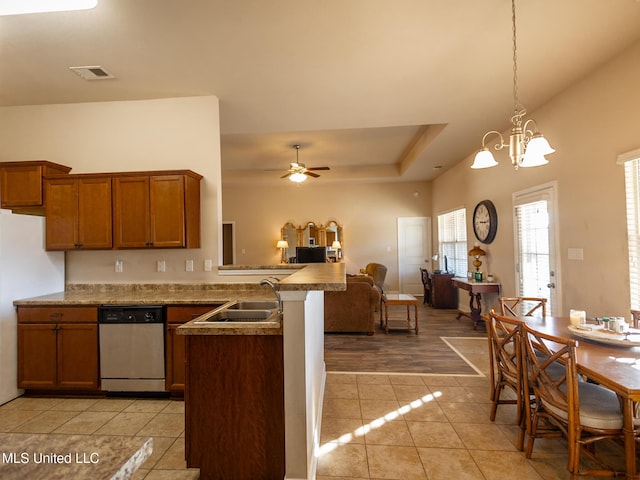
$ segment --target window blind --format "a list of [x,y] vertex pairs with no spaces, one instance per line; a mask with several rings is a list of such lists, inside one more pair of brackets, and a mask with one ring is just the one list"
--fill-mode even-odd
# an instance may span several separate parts
[[640,309],[640,271],[638,263],[640,256],[640,158],[635,159],[624,163],[627,212],[627,225],[629,257],[630,295],[631,309],[636,310]]
[[[438,238],[439,244],[440,266],[442,270],[448,269],[449,272],[453,272],[457,276],[461,276],[466,277],[466,273],[468,269],[467,244],[466,227],[466,209],[463,208],[442,214],[438,216]],[[446,268],[445,265],[445,256],[446,258]]]

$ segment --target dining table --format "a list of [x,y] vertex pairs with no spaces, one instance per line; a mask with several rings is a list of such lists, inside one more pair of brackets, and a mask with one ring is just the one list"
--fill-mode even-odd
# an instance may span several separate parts
[[[624,342],[622,334],[619,345],[585,338],[585,335],[576,335],[576,329],[571,327],[570,317],[519,317],[531,328],[536,331],[566,338],[573,338],[577,340],[576,357],[578,372],[595,382],[614,391],[620,397],[622,406],[626,473],[626,479],[639,479],[636,464],[636,431],[634,425],[634,406],[636,402],[640,402],[640,346],[624,346],[635,342]],[[640,330],[637,337],[640,338]]]

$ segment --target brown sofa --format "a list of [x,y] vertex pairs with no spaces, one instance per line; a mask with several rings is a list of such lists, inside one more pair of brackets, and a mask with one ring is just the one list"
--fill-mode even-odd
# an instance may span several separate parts
[[347,287],[346,291],[326,291],[324,295],[324,311],[325,332],[363,332],[373,336],[375,329],[375,323],[379,316],[380,301],[381,295],[380,290],[376,287],[372,278],[368,276],[348,276],[346,279]]

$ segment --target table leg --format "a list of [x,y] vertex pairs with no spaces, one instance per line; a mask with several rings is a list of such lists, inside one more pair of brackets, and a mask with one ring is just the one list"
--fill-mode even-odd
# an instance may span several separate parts
[[385,334],[388,334],[389,330],[388,319],[388,305],[385,301]]
[[418,314],[418,310],[417,303],[414,303],[415,317],[415,332],[417,336],[419,332]]
[[[473,327],[475,331],[478,325],[481,321],[481,294],[479,293],[474,294],[471,292],[469,293],[470,297],[470,316],[473,322]],[[476,305],[474,308],[474,297]]]
[[633,419],[634,403],[631,399],[625,398],[623,401],[623,426],[626,466],[626,479],[637,479],[636,454],[636,450],[634,430]]

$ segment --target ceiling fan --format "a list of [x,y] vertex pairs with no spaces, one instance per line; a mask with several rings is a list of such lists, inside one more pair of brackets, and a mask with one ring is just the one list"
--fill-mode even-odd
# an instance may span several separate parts
[[320,175],[312,172],[314,171],[323,170],[330,170],[330,168],[326,166],[322,167],[310,167],[308,168],[303,164],[298,161],[299,149],[302,147],[298,144],[292,145],[296,150],[296,162],[290,163],[290,167],[287,174],[284,175],[280,178],[288,178],[292,181],[298,183],[305,181],[308,176],[315,178],[319,177]]

